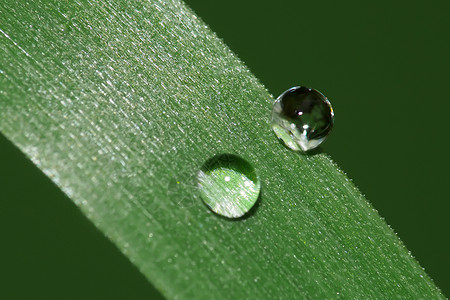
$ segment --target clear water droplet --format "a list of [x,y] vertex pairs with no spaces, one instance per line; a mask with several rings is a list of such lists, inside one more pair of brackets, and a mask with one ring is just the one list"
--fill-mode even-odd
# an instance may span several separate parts
[[260,181],[255,170],[252,165],[245,160],[235,155],[229,154],[221,154],[214,157],[206,162],[198,173],[198,185],[201,197],[204,203],[214,212],[222,216],[229,218],[239,218],[246,214],[255,204],[258,199],[260,191]]
[[277,137],[289,148],[295,151],[307,151],[315,148],[323,142],[333,127],[334,113],[330,103],[326,97],[317,90],[305,87],[293,87],[280,95],[274,103],[272,114],[272,128]]

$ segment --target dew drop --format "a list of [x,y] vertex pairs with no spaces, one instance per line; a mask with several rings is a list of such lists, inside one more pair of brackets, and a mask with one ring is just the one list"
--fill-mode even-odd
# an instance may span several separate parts
[[235,155],[229,154],[222,154],[213,157],[206,162],[198,173],[198,185],[201,197],[204,203],[214,212],[222,216],[229,218],[239,218],[246,214],[255,204],[258,199],[260,191],[260,181],[253,166],[245,160]]
[[289,148],[295,151],[307,151],[315,148],[323,142],[331,130],[333,126],[334,113],[330,103],[326,97],[317,90],[305,87],[293,87],[280,95],[274,103],[272,114],[272,128],[277,137]]

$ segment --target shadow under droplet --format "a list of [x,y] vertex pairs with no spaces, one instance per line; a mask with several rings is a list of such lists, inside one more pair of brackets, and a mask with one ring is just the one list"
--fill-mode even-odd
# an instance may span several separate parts
[[298,152],[299,155],[304,155],[310,157],[320,154],[324,153],[323,152],[323,148],[320,146],[316,148],[308,151],[306,152]]

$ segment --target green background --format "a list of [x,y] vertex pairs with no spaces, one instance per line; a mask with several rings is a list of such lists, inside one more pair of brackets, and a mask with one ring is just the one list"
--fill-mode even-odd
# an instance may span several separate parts
[[[450,228],[448,194],[450,142],[448,138],[450,102],[449,18],[450,1],[440,1],[392,3],[386,0],[373,3],[321,1],[210,1],[191,0],[186,1],[197,13],[247,65],[275,97],[291,86],[304,85],[316,88],[330,98],[336,113],[335,128],[323,148],[349,176],[396,232],[445,294],[450,295],[450,254],[448,234]],[[42,298],[59,299],[122,299],[159,298],[158,294],[137,270],[78,210],[53,184],[4,138],[0,136],[0,233],[2,240],[0,251],[0,299]]]

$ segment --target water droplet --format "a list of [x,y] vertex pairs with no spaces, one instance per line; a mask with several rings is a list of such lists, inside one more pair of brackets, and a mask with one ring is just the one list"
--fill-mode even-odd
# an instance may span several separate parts
[[245,214],[253,207],[257,200],[260,192],[260,181],[253,166],[245,160],[235,155],[229,154],[221,154],[214,157],[206,162],[198,173],[198,185],[201,197],[205,204],[214,212],[222,216],[230,218],[237,218],[241,217]]
[[295,151],[307,151],[315,148],[324,141],[331,130],[333,125],[334,114],[330,103],[326,97],[317,90],[304,87],[293,87],[280,95],[274,103],[272,114],[272,128],[278,138],[289,148]]

